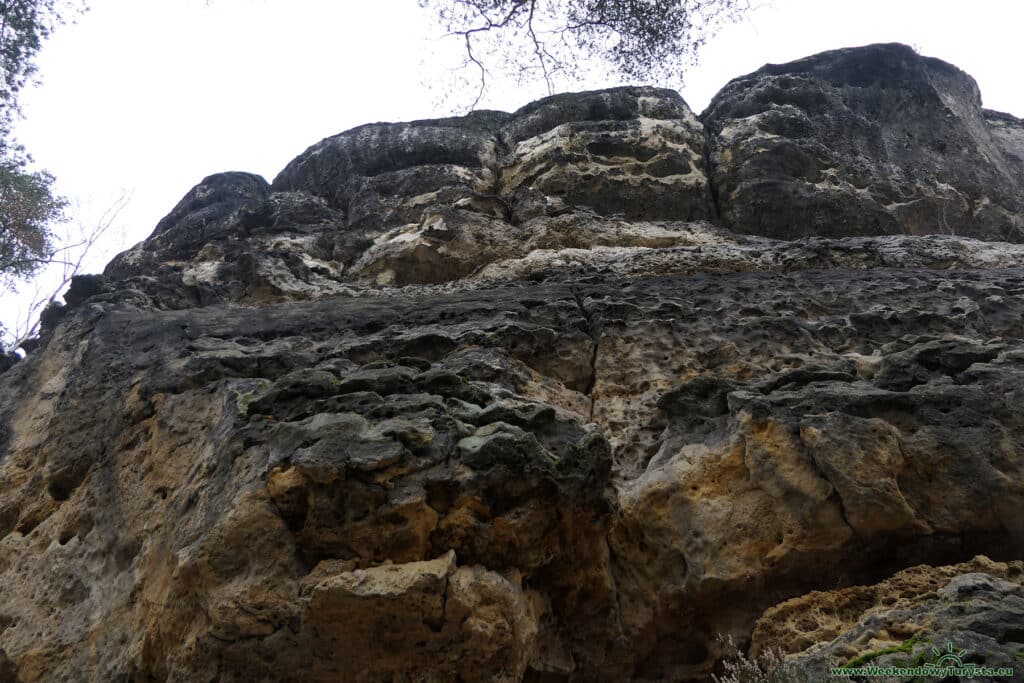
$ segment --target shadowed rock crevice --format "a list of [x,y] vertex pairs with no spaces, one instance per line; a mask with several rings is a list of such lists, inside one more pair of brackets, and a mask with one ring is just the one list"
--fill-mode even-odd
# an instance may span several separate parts
[[592,350],[590,360],[590,375],[583,393],[589,401],[588,422],[594,422],[594,406],[596,399],[594,392],[598,376],[598,356],[601,345],[601,333],[599,325],[594,321],[587,307],[587,303],[574,286],[572,290],[573,297],[585,324],[585,331],[590,337],[592,341]]

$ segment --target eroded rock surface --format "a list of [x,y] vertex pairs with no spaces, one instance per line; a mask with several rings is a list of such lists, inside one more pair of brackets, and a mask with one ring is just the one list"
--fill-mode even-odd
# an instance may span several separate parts
[[[980,556],[967,563],[938,567],[920,566],[907,569],[876,585],[853,587],[830,592],[815,592],[785,602],[767,611],[759,620],[752,639],[755,651],[770,647],[794,654],[790,658],[813,680],[826,680],[829,667],[862,664],[909,667],[934,664],[953,652],[957,664],[1012,671],[1011,676],[973,676],[971,680],[993,681],[1018,680],[1024,676],[1024,563],[1017,561],[1000,564]],[[903,679],[891,676],[882,680],[895,681]]]
[[[1012,116],[981,110],[972,80],[954,68],[897,46],[870,46],[763,69],[729,84],[699,121],[671,90],[624,88],[547,98],[515,112],[360,127],[311,146],[272,182],[239,171],[206,177],[140,244],[115,258],[103,275],[77,279],[31,354],[0,377],[0,680],[703,681],[727,655],[719,633],[757,651],[778,644],[810,670],[922,630],[1003,659],[1021,641],[1013,623],[1024,550],[1024,250],[1020,238],[1021,124]],[[891,146],[912,132],[910,114],[934,136],[909,148]],[[965,199],[970,208],[929,223],[929,210]],[[815,180],[789,162],[798,157],[837,182]],[[918,587],[894,604],[883,599],[908,581]]]
[[943,233],[1012,241],[1021,241],[1024,175],[1019,156],[1020,121],[985,114],[976,82],[964,72],[940,60],[922,57],[905,45],[892,44],[832,51],[783,65],[769,65],[729,83],[717,94],[701,118],[714,134],[709,136],[715,186],[724,225],[738,231],[777,237]]

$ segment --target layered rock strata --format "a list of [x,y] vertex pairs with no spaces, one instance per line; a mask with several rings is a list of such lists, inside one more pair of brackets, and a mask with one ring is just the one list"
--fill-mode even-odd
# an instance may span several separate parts
[[832,52],[759,71],[729,83],[699,119],[672,90],[633,88],[554,96],[512,113],[477,112],[461,118],[366,126],[326,139],[293,160],[272,183],[240,171],[209,176],[189,192],[145,241],[115,258],[102,276],[78,277],[32,354],[0,377],[0,680],[701,681],[723,666],[725,634],[755,654],[776,646],[811,673],[885,647],[953,639],[988,662],[1020,668],[1024,636],[1015,626],[1024,544],[1024,266],[1024,123],[982,108],[974,81],[954,67],[893,44]]

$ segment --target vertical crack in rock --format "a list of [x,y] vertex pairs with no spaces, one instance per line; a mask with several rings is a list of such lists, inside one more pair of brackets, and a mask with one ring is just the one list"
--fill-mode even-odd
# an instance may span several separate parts
[[835,500],[839,514],[845,524],[853,535],[859,539],[861,538],[859,533],[856,527],[850,519],[842,497],[837,490],[836,491],[833,486],[833,491],[832,495]]
[[597,380],[597,364],[601,338],[599,327],[592,318],[592,314],[587,310],[584,299],[575,285],[571,285],[570,288],[577,306],[584,321],[586,329],[584,331],[591,337],[592,345],[590,363],[590,376],[584,393],[589,398],[589,422],[594,422],[595,405],[594,390]]
[[702,120],[704,136],[702,150],[702,154],[707,187],[714,216],[714,222],[719,222],[722,216],[713,151],[718,133],[712,126]]
[[620,636],[626,636],[623,620],[622,594],[619,585],[619,581],[616,573],[617,557],[612,545],[606,533],[604,541],[609,560],[609,577],[612,583],[611,587],[614,595],[616,610],[616,623]]
[[452,575],[449,574],[444,577],[444,588],[440,596],[439,620],[437,624],[426,623],[433,632],[441,633],[449,621],[450,616],[448,612],[448,603],[451,590]]
[[853,535],[860,538],[857,528],[849,518],[845,503],[839,489],[831,479],[829,474],[813,454],[808,454],[807,461],[814,473],[829,485],[832,490],[829,499],[834,499],[840,516],[845,524]]

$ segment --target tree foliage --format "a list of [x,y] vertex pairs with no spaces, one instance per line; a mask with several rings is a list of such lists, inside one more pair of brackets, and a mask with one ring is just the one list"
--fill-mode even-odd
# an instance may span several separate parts
[[750,6],[748,0],[420,0],[420,6],[434,11],[446,34],[463,42],[466,65],[478,75],[475,106],[485,92],[492,69],[499,69],[523,82],[541,79],[551,93],[558,82],[571,82],[596,71],[606,71],[595,75],[618,77],[636,83],[681,84],[685,69],[695,63],[701,46],[725,23],[737,20]]
[[[67,264],[70,252],[69,242],[54,234],[53,225],[65,219],[66,200],[55,193],[53,175],[32,168],[32,158],[14,137],[14,127],[22,113],[19,97],[23,89],[34,81],[37,70],[35,59],[44,42],[58,25],[71,16],[85,9],[79,0],[0,0],[0,286],[13,289],[19,280],[25,280],[50,264]],[[17,330],[9,330],[0,324],[0,366],[10,363],[13,356],[4,349],[15,348],[24,341]]]
[[0,0],[0,73],[2,80],[0,87],[0,103],[4,108],[3,114],[8,125],[13,114],[19,111],[17,99],[19,93],[36,73],[35,57],[44,41],[60,21],[63,5],[54,0]]
[[54,196],[52,189],[53,178],[47,172],[35,172],[27,170],[15,159],[8,157],[0,160],[0,276],[8,285],[13,280],[29,276],[51,261],[55,253],[51,223],[63,219],[64,199]]
[[15,279],[31,275],[50,262],[56,252],[51,225],[64,217],[65,200],[54,193],[54,178],[48,172],[31,170],[31,157],[13,137],[13,126],[21,114],[19,96],[24,87],[32,82],[36,72],[35,58],[44,41],[67,15],[76,11],[73,5],[58,0],[0,0],[0,281],[9,286]]

